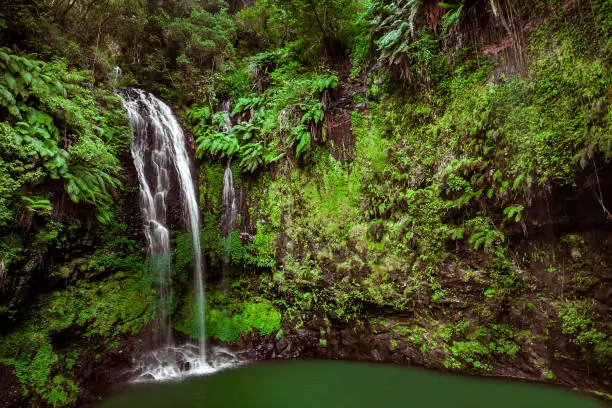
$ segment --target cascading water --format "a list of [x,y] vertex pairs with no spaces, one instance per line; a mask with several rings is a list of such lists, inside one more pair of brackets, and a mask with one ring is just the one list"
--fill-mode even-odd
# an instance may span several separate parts
[[[187,368],[190,374],[205,373],[214,369],[206,362],[205,328],[204,321],[205,311],[203,257],[200,248],[198,203],[190,167],[190,159],[186,149],[186,141],[182,128],[169,107],[150,93],[135,88],[122,91],[123,104],[131,120],[133,135],[131,150],[139,181],[144,230],[147,242],[150,267],[158,286],[159,298],[161,307],[157,330],[157,348],[139,368],[142,378],[164,379],[180,377]],[[194,253],[194,276],[197,300],[196,320],[199,328],[200,340],[198,347],[188,346],[176,347],[173,343],[170,312],[172,303],[170,237],[167,225],[168,195],[173,186],[171,182],[177,182],[184,208],[188,227],[192,233]]]
[[[159,316],[154,334],[156,346],[166,348],[173,345],[169,308],[172,302],[170,240],[169,230],[166,226],[167,206],[167,200],[170,189],[170,158],[172,154],[172,146],[164,136],[166,132],[160,132],[162,137],[157,136],[158,131],[154,124],[152,129],[153,134],[149,134],[149,126],[153,123],[149,118],[151,109],[145,108],[149,104],[143,91],[129,90],[124,101],[124,106],[130,117],[134,134],[131,144],[131,151],[140,185],[140,203],[144,223],[143,228],[147,244],[148,267],[158,291],[159,301]],[[141,115],[141,108],[147,116]]]
[[109,75],[109,78],[113,86],[114,88],[122,75],[122,70],[119,66],[115,66]]
[[[222,196],[222,204],[221,227],[224,238],[226,238],[227,243],[229,243],[229,237],[236,221],[237,213],[236,198],[231,165],[231,161],[228,160],[224,174]],[[224,129],[228,135],[231,131],[232,127],[230,116],[230,102],[227,101],[223,103],[222,107],[225,113]],[[226,258],[228,257],[229,248],[226,248]],[[226,264],[228,259],[225,259]]]
[[222,231],[225,238],[229,237],[235,224],[237,216],[237,210],[235,192],[232,169],[230,161],[228,161],[224,174],[222,196],[222,212],[221,219]]
[[229,100],[227,100],[222,103],[222,109],[225,115],[224,116],[224,129],[226,133],[230,133],[232,128],[231,117],[231,104]]

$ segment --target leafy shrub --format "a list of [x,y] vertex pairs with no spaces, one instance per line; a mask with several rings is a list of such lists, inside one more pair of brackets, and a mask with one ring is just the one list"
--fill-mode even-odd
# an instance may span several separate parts
[[601,363],[610,366],[612,363],[612,340],[605,333],[598,330],[593,319],[595,315],[591,303],[587,300],[578,300],[574,301],[558,302],[558,317],[560,318],[562,331],[570,340],[574,344],[586,351],[594,354],[596,358]]
[[[281,314],[270,302],[264,299],[255,299],[243,302],[235,301],[228,305],[226,296],[210,291],[207,295],[206,322],[206,336],[226,342],[235,342],[243,336],[256,330],[263,336],[269,335],[280,329]],[[181,312],[181,319],[174,325],[178,330],[182,331],[195,339],[199,338],[200,334],[195,322],[195,299],[187,303]]]
[[[103,115],[105,111],[88,88],[88,72],[68,70],[64,62],[45,63],[27,57],[15,55],[6,49],[0,49],[0,67],[6,74],[0,78],[0,104],[9,114],[1,117],[2,135],[0,142],[4,152],[2,160],[7,167],[9,178],[2,182],[7,193],[16,191],[17,186],[31,186],[47,179],[63,180],[65,192],[72,201],[88,203],[94,206],[98,221],[108,223],[113,215],[111,191],[121,185],[116,177],[120,167],[116,155],[116,148],[122,145],[116,133],[126,130],[116,123],[104,123]],[[117,98],[113,109],[120,109]],[[1,210],[0,214],[7,213],[11,210]]]
[[[238,99],[231,115],[236,115],[248,111],[251,119],[235,124],[229,133],[224,128],[224,121],[206,107],[193,106],[185,115],[193,124],[199,156],[207,154],[212,156],[229,157],[236,156],[241,169],[247,172],[253,172],[257,169],[275,162],[285,155],[285,151],[292,147],[297,157],[305,156],[310,152],[313,140],[318,137],[317,129],[321,126],[324,118],[323,105],[320,100],[322,94],[326,89],[336,87],[338,79],[335,75],[300,75],[284,66],[271,73],[275,85],[261,94],[254,94]],[[280,140],[285,140],[281,145]]]

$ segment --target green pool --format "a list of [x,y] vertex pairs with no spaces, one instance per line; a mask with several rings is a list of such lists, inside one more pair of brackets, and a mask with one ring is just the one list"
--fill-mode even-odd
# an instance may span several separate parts
[[178,382],[151,384],[121,391],[98,404],[99,407],[116,407],[138,408],[142,407],[229,408],[314,408],[318,407],[349,408],[395,407],[434,408],[450,407],[457,408],[587,408],[606,407],[603,403],[566,389],[521,382],[496,380],[465,376],[448,375],[438,372],[399,366],[327,361],[292,361],[286,362],[256,363],[202,377],[188,379]]

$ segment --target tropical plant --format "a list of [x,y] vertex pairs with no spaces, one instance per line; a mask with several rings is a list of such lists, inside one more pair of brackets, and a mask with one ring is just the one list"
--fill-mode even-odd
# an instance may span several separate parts
[[438,41],[431,32],[417,27],[416,19],[422,3],[418,0],[396,1],[375,0],[370,4],[368,10],[371,20],[374,42],[380,54],[379,59],[389,65],[402,79],[406,79],[414,83],[423,82],[427,83],[432,80],[432,73],[445,72],[446,68],[446,62],[439,49]]
[[[246,114],[249,119],[240,121],[228,132],[224,127],[225,120],[215,118],[222,112],[218,112],[213,115],[208,107],[194,106],[186,112],[186,117],[193,125],[199,155],[209,154],[213,156],[228,157],[236,156],[242,170],[252,172],[263,166],[271,164],[285,155],[287,148],[291,148],[298,159],[307,156],[312,146],[312,140],[318,137],[317,126],[323,125],[324,115],[324,106],[321,99],[327,89],[337,86],[338,77],[332,74],[299,76],[284,64],[272,73],[276,85],[259,94],[252,94],[239,99],[235,104],[232,115],[242,117]],[[280,134],[286,136],[284,145],[278,143]],[[257,61],[265,60],[264,56],[258,56]]]
[[[123,129],[115,123],[104,126],[103,114],[91,92],[87,88],[87,73],[67,70],[64,62],[45,63],[28,57],[12,54],[8,49],[0,49],[0,69],[5,73],[0,79],[0,105],[7,110],[1,118],[3,132],[1,143],[5,148],[3,158],[7,163],[15,187],[41,181],[45,178],[63,181],[63,187],[71,201],[91,203],[96,210],[96,216],[100,222],[109,222],[113,214],[111,191],[121,185],[116,176],[119,169],[119,163],[113,150],[113,145],[118,146],[117,141],[113,141],[115,134]],[[41,209],[26,199],[22,202],[30,209]],[[27,166],[16,166],[18,160]]]

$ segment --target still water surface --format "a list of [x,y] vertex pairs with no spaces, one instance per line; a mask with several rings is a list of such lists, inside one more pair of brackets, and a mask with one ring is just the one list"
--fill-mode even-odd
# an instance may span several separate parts
[[598,401],[566,389],[521,382],[495,380],[466,376],[453,376],[409,367],[328,361],[295,361],[289,362],[258,363],[216,373],[212,375],[176,382],[151,384],[145,387],[125,390],[109,397],[97,406],[101,408],[156,408],[325,408],[372,408],[376,407],[439,408],[599,408],[607,406]]

